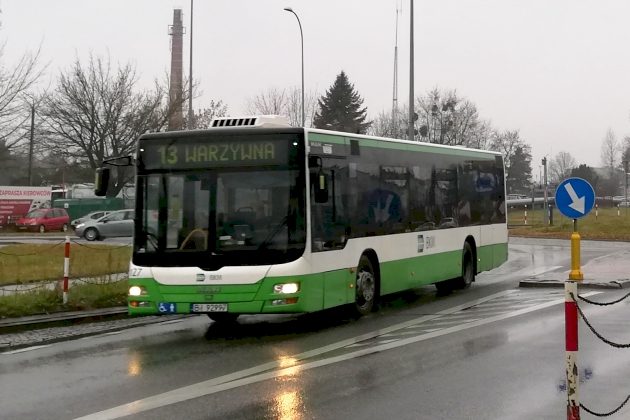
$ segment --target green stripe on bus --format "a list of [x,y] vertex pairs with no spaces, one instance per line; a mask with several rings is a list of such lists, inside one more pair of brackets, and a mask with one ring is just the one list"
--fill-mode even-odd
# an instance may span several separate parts
[[[163,285],[150,278],[130,279],[128,284],[144,287],[148,294],[136,297],[130,297],[128,301],[151,302],[149,307],[129,307],[129,314],[134,315],[156,314],[158,302],[176,303],[177,313],[189,313],[191,303],[228,303],[230,312],[243,313],[289,313],[312,312],[354,302],[355,267],[349,267],[329,272],[281,277],[272,277],[266,278],[255,284],[239,285]],[[424,255],[396,261],[380,263],[381,279],[381,294],[384,295],[425,285],[447,278],[456,277],[461,274],[461,250],[436,254]],[[485,271],[498,266],[507,260],[507,244],[499,244],[477,248],[478,271]],[[300,291],[292,295],[279,295],[272,292],[275,284],[289,282],[300,282]],[[272,301],[291,297],[298,297],[298,303],[283,305],[272,305]]]

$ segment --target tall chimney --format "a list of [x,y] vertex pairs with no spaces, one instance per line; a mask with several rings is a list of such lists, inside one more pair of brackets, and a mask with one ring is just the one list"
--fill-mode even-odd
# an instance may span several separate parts
[[182,9],[174,9],[173,18],[173,23],[169,28],[169,35],[172,37],[171,42],[171,61],[170,84],[169,95],[171,110],[168,123],[168,131],[183,129],[182,95],[183,51],[183,36]]

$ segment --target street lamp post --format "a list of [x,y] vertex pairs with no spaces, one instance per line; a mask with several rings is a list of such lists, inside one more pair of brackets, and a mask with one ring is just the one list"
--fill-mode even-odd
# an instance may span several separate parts
[[415,119],[414,104],[414,23],[413,0],[410,0],[410,61],[409,65],[410,69],[409,74],[409,115],[408,138],[411,141],[415,139],[415,131],[414,123]]
[[301,90],[301,98],[302,104],[301,108],[302,114],[302,126],[305,127],[305,107],[304,94],[305,96],[304,89],[304,54],[303,35],[302,26],[300,20],[298,16],[291,7],[285,7],[284,10],[294,14],[298,22],[300,31],[301,41],[301,75],[302,79]]
[[624,181],[625,185],[624,194],[625,198],[626,214],[627,217],[628,211],[628,179],[629,161],[625,160],[621,163],[623,163],[624,173]]
[[193,85],[193,0],[191,0],[190,3],[190,39],[189,66],[189,89],[188,96],[189,94],[188,103],[188,128],[193,130],[194,126],[194,112],[192,107]]

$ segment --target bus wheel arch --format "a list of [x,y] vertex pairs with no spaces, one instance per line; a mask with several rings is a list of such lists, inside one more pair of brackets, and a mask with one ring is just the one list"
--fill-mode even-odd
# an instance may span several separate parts
[[368,249],[363,252],[358,262],[355,283],[355,295],[354,310],[358,316],[366,315],[376,310],[379,297],[380,297],[380,268],[378,258],[374,250]]

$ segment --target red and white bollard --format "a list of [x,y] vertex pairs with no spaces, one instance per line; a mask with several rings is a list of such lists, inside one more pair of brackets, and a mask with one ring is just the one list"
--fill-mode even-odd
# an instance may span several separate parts
[[579,376],[577,364],[578,348],[578,310],[576,300],[578,296],[578,283],[583,280],[583,274],[580,267],[580,236],[577,229],[577,219],[573,219],[573,232],[571,236],[571,270],[569,273],[569,278],[565,283],[565,334],[567,394],[567,420],[580,420],[580,407],[578,390],[579,380]]
[[69,236],[66,236],[65,242],[64,265],[63,289],[63,304],[67,304],[68,298],[68,285],[69,287],[68,280],[69,276],[70,256],[70,240]]
[[577,282],[569,280],[565,282],[565,315],[566,335],[565,339],[566,347],[566,367],[567,389],[567,420],[580,420],[578,387],[579,383],[579,376],[577,364],[578,348],[578,314],[576,302],[570,295],[577,296]]
[[524,224],[527,225],[527,205],[525,205],[524,216]]

